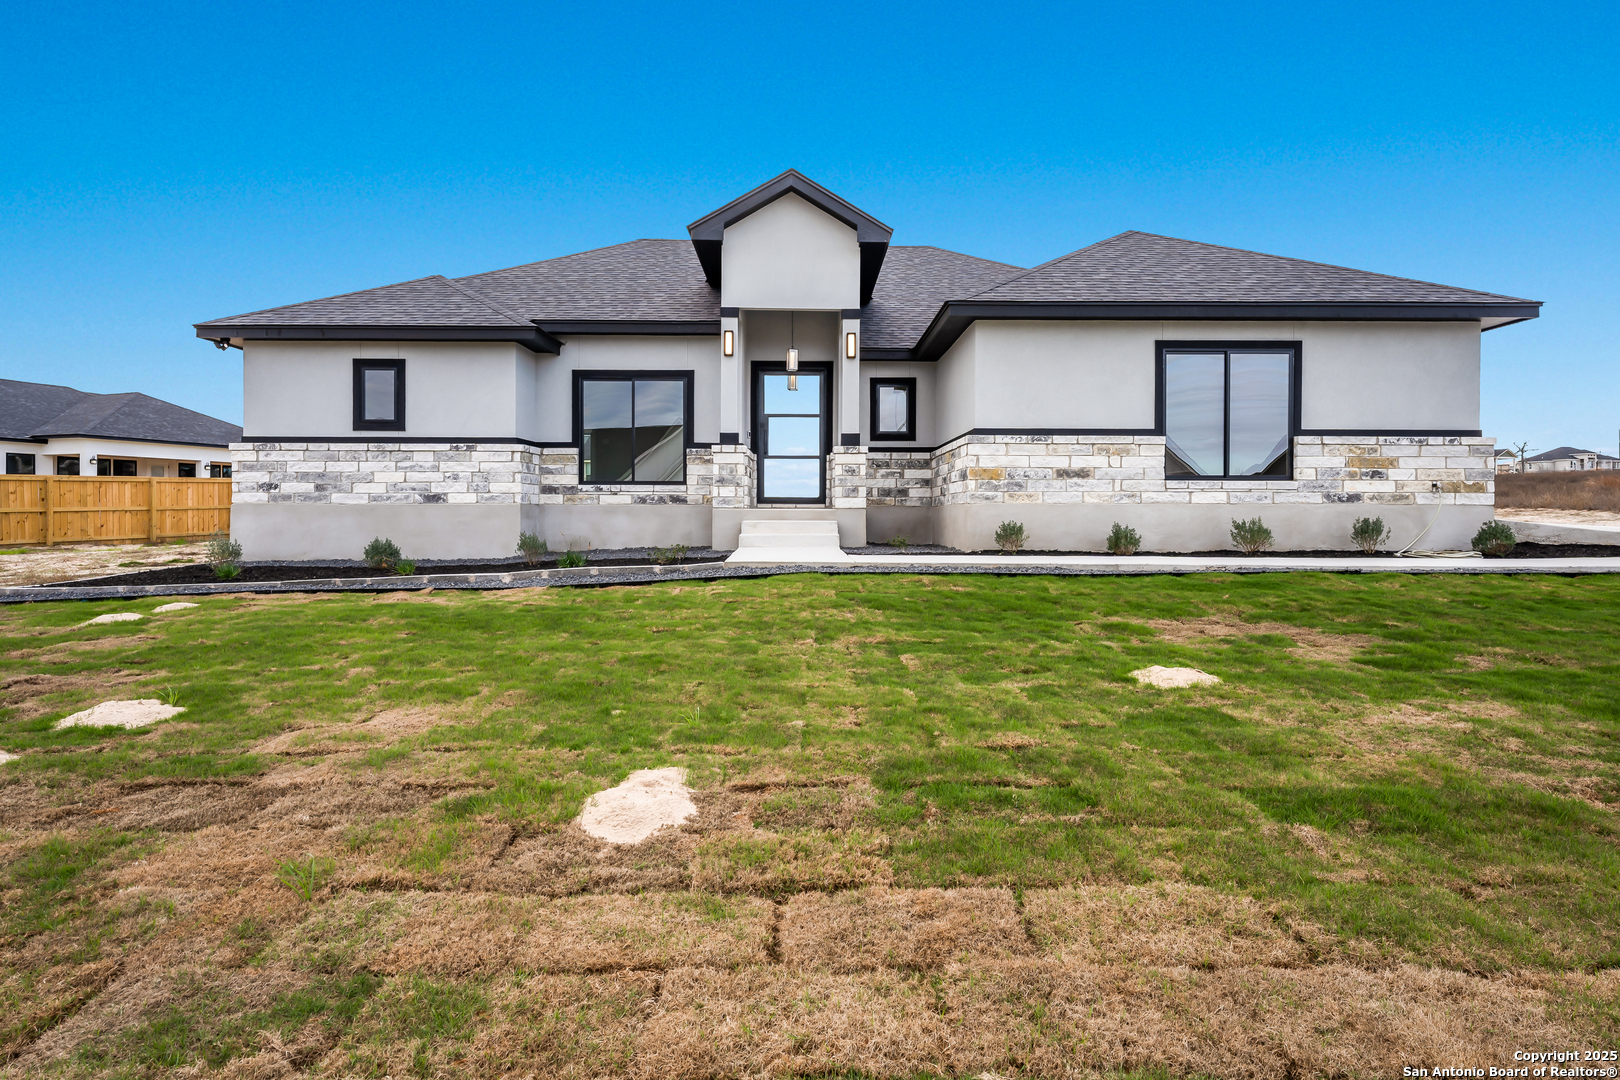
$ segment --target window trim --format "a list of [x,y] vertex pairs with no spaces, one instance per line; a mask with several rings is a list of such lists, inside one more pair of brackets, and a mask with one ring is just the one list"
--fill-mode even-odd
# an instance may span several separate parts
[[[764,407],[763,376],[787,374],[785,361],[755,361],[751,363],[750,382],[751,447],[756,457],[755,497],[757,505],[825,506],[829,498],[828,458],[835,448],[833,441],[834,362],[800,361],[797,374],[818,376],[822,379],[819,411],[823,452],[819,458],[819,495],[813,498],[793,497],[766,497],[764,493],[765,475],[764,465],[768,436]],[[804,458],[809,455],[782,455]]]
[[[354,358],[353,363],[353,430],[406,431],[406,361],[402,359],[368,359]],[[366,420],[363,415],[364,389],[363,385],[364,371],[391,369],[395,372],[395,419],[390,421]]]
[[[6,466],[5,475],[37,475],[38,461],[40,455],[16,452],[6,452]],[[29,472],[12,472],[10,466],[13,458],[17,459],[28,458]]]
[[[916,416],[917,412],[917,377],[882,377],[874,376],[869,378],[869,427],[868,438],[872,441],[915,442],[917,438]],[[907,391],[907,415],[905,432],[901,434],[880,432],[878,420],[879,413],[878,390],[879,386],[901,387]]]
[[[577,479],[580,486],[601,487],[639,486],[683,486],[687,483],[688,469],[685,451],[697,446],[693,439],[694,369],[592,370],[575,369],[573,373],[572,392],[572,444],[577,452]],[[682,472],[680,480],[622,480],[614,481],[586,480],[584,476],[583,384],[587,381],[622,381],[633,382],[639,379],[683,382],[683,441]]]
[[1229,469],[1230,443],[1230,353],[1235,352],[1290,352],[1292,360],[1289,369],[1288,462],[1286,475],[1270,476],[1253,474],[1189,475],[1165,475],[1166,480],[1247,481],[1295,481],[1294,450],[1293,442],[1301,433],[1302,342],[1298,340],[1160,340],[1155,342],[1156,356],[1155,419],[1154,435],[1167,435],[1167,353],[1172,352],[1221,352],[1225,354],[1225,382],[1223,404],[1223,467]]
[[177,474],[177,478],[197,478],[197,462],[176,462]]

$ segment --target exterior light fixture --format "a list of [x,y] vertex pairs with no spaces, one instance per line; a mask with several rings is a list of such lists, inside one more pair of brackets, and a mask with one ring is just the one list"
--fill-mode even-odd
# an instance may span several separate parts
[[789,374],[788,379],[788,391],[797,391],[798,387],[797,373],[799,364],[799,353],[795,346],[796,342],[795,332],[796,328],[795,313],[790,312],[790,346],[786,353],[786,370]]
[[725,329],[722,335],[722,349],[724,357],[730,357],[734,356],[735,350],[735,342],[734,331],[730,329]]
[[857,356],[857,334],[854,332],[847,332],[845,336],[845,358],[854,360]]

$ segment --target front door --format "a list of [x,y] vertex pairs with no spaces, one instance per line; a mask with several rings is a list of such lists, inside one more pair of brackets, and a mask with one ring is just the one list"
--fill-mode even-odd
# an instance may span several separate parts
[[830,435],[831,365],[800,363],[796,389],[789,389],[790,377],[783,364],[754,364],[753,375],[754,420],[752,438],[759,467],[758,502],[764,504],[825,502],[825,471]]

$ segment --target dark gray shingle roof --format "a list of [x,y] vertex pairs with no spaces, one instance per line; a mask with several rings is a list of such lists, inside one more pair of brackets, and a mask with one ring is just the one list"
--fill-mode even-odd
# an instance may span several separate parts
[[1585,450],[1568,446],[1562,446],[1542,453],[1527,457],[1525,461],[1548,461],[1570,459],[1578,455],[1594,455],[1603,460],[1616,460],[1611,456],[1589,450]]
[[719,319],[719,295],[706,281],[691,242],[683,240],[645,239],[457,279],[456,283],[527,319],[541,322],[596,321],[698,321]]
[[1261,253],[1133,231],[1122,233],[1049,262],[971,296],[977,302],[1121,303],[1301,303],[1524,304],[1532,301]]
[[497,304],[439,275],[215,320],[201,325],[225,328],[273,325],[292,326],[440,326],[459,327],[528,326],[526,319],[501,309]]
[[93,394],[62,386],[0,379],[0,438],[41,440],[52,437],[80,436],[222,447],[242,439],[240,427],[141,393]]
[[862,347],[880,349],[913,347],[945,300],[964,298],[1025,271],[1021,268],[929,246],[891,246],[888,252],[870,303],[861,310]]

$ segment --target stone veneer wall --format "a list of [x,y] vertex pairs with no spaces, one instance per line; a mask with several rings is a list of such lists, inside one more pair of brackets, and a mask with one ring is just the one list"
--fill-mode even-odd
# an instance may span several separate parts
[[[1088,503],[1191,504],[1339,503],[1492,505],[1495,499],[1492,438],[1363,436],[1296,437],[1293,479],[1188,480],[1164,478],[1164,436],[974,436],[965,436],[937,449],[932,456],[932,505],[971,503]],[[910,472],[873,459],[867,472],[873,493],[906,490],[908,499],[920,498],[920,488],[897,482]]]

